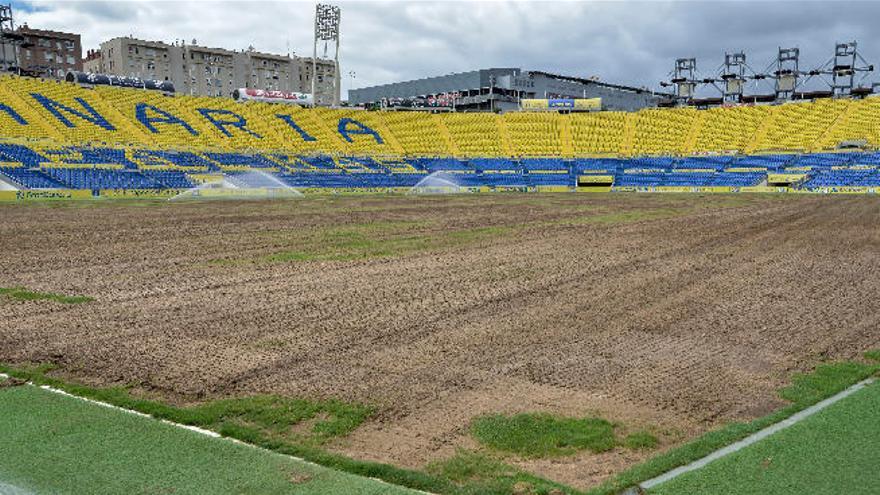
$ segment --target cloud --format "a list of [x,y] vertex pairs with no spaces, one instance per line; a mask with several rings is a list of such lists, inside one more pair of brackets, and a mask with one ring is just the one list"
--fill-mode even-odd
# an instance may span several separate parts
[[[657,88],[659,81],[666,78],[676,57],[695,57],[702,75],[711,76],[722,62],[724,52],[744,50],[753,69],[761,72],[771,63],[779,46],[800,46],[803,69],[810,69],[830,59],[836,41],[858,40],[861,53],[871,62],[880,57],[880,43],[873,28],[880,15],[880,2],[590,2],[338,1],[342,9],[341,63],[344,89],[490,67],[517,67],[583,76],[597,75],[610,82]],[[82,33],[84,49],[96,48],[102,40],[128,35],[154,40],[194,39],[205,45],[241,50],[251,45],[262,51],[285,53],[290,49],[300,55],[310,56],[314,2],[217,1],[117,1],[108,2],[35,0],[15,3],[17,23],[28,22],[30,26]]]

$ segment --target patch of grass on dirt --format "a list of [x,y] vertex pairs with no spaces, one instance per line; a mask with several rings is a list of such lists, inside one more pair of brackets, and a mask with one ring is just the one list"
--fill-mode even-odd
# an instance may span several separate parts
[[79,304],[94,301],[94,298],[86,296],[69,296],[58,294],[32,291],[19,287],[13,288],[0,288],[0,294],[13,299],[20,300],[48,300],[64,304]]
[[453,457],[429,464],[426,469],[431,474],[451,481],[456,484],[459,493],[463,495],[508,495],[545,494],[549,495],[578,494],[576,490],[536,477],[483,453],[459,449]]
[[[193,408],[192,413],[198,417],[202,425],[217,428],[231,422],[244,426],[256,427],[264,432],[285,437],[293,436],[302,443],[320,444],[331,438],[347,435],[365,421],[373,411],[371,407],[331,400],[321,402],[299,399],[293,399],[272,395],[263,395],[241,398],[218,400]],[[291,434],[292,427],[306,421],[315,419],[320,416],[319,420],[315,421],[307,431]]]
[[263,261],[272,262],[337,261],[347,261],[363,259],[396,257],[412,253],[457,246],[467,244],[491,237],[507,233],[510,229],[503,227],[484,227],[447,232],[387,235],[368,230],[345,228],[330,230],[317,237],[315,242],[306,243],[296,249],[277,252],[262,258]]
[[612,479],[589,491],[587,495],[611,495],[675,468],[701,458],[725,446],[740,440],[753,433],[779,422],[804,409],[880,371],[880,364],[873,365],[854,362],[839,362],[819,365],[812,373],[794,376],[792,385],[781,390],[779,395],[793,403],[775,412],[747,423],[735,422],[705,434],[690,442],[655,457],[642,464],[633,467],[619,474]]
[[475,480],[487,480],[515,475],[515,468],[485,454],[467,450],[458,450],[455,456],[446,460],[432,463],[428,465],[428,471],[458,483]]
[[475,438],[483,444],[497,450],[511,452],[527,457],[536,458],[570,455],[579,450],[587,449],[597,453],[609,450],[616,446],[614,427],[610,422],[599,418],[575,418],[559,417],[544,413],[524,413],[511,416],[499,415],[482,416],[474,420],[470,430]]
[[875,493],[880,483],[880,471],[876,470],[878,440],[880,436],[880,423],[877,419],[877,413],[880,409],[880,384],[875,383],[788,428],[773,435],[772,439],[764,440],[716,461],[699,470],[693,471],[653,488],[650,493],[660,495],[686,495],[698,493],[710,493],[718,495],[752,493],[808,493],[816,495],[829,495],[845,493]]
[[864,355],[865,358],[876,362],[880,362],[880,349],[866,352]]
[[657,437],[645,431],[637,431],[626,436],[622,442],[622,445],[633,450],[646,450],[655,448],[659,442]]

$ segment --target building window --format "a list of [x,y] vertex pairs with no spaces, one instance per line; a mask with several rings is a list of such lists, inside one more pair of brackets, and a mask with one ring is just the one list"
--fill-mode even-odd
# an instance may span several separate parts
[[67,63],[72,65],[76,62],[74,62],[74,57],[71,55],[67,55],[66,59]]

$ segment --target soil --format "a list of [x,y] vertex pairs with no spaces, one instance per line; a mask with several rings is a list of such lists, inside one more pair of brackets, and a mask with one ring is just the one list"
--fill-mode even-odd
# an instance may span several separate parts
[[[357,197],[268,202],[158,203],[142,202],[13,204],[0,207],[0,286],[95,297],[95,302],[71,305],[0,297],[0,363],[55,363],[61,375],[94,385],[126,384],[172,402],[186,404],[213,398],[259,393],[359,401],[376,405],[379,412],[356,431],[329,448],[354,457],[416,468],[476,445],[468,434],[468,423],[478,414],[532,411],[601,416],[632,430],[645,427],[659,433],[664,449],[729,420],[749,420],[783,405],[775,393],[795,371],[805,371],[826,359],[853,358],[880,343],[880,197],[637,195],[495,195],[448,197]],[[328,229],[374,225],[380,222],[403,227],[375,230],[373,236],[426,236],[440,240],[457,231],[498,225],[499,232],[388,256],[342,261],[266,262],[266,257],[312,239]],[[621,450],[546,460],[510,461],[540,475],[583,489],[654,453]]]

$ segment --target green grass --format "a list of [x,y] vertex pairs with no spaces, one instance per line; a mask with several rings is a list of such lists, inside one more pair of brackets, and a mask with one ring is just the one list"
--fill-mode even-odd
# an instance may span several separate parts
[[581,492],[537,477],[507,464],[485,453],[462,450],[458,450],[454,456],[446,460],[429,464],[426,470],[431,474],[455,482],[459,493],[466,495],[548,494],[559,495],[565,494],[576,495]]
[[485,454],[466,450],[459,450],[451,459],[429,464],[428,470],[458,483],[476,480],[483,481],[512,476],[516,473],[516,469],[504,463]]
[[491,415],[479,417],[472,422],[471,432],[476,439],[484,445],[497,450],[515,453],[524,457],[537,458],[569,455],[581,450],[587,449],[595,453],[603,452],[615,448],[614,426],[608,421],[598,418],[573,418],[559,417],[543,413],[524,413],[511,416],[499,415]]
[[38,300],[47,300],[65,304],[79,304],[94,301],[94,298],[85,296],[69,296],[58,294],[31,291],[20,287],[10,288],[4,288],[0,287],[0,295],[14,299],[31,301]]
[[[287,398],[271,395],[261,395],[241,398],[218,400],[190,409],[191,420],[195,419],[201,426],[219,430],[235,426],[259,429],[264,434],[276,437],[292,439],[302,444],[319,445],[332,438],[347,435],[365,421],[372,412],[372,408],[363,405],[346,403],[334,400],[324,401],[315,401]],[[294,431],[292,428],[305,422],[310,422],[307,428]]]
[[880,366],[853,362],[842,362],[819,365],[812,373],[794,376],[792,385],[781,390],[779,395],[789,400],[791,404],[775,412],[747,423],[735,422],[709,432],[688,443],[668,451],[619,474],[612,479],[589,491],[588,495],[610,495],[671,470],[701,458],[723,447],[771,425],[779,422],[819,401],[836,394],[851,385],[880,371]]
[[716,461],[699,470],[687,473],[653,489],[650,493],[658,495],[680,495],[701,493],[746,495],[753,494],[810,494],[814,495],[853,494],[876,494],[880,485],[880,471],[878,465],[880,446],[880,384],[875,383],[808,418],[775,434],[771,437]]
[[614,433],[617,425],[600,418],[579,418],[556,416],[545,413],[523,413],[510,416],[496,414],[478,417],[472,422],[471,433],[481,444],[496,451],[516,454],[526,458],[544,458],[571,455],[583,450],[589,450],[594,453],[606,452],[620,445],[630,449],[653,449],[660,443],[655,436],[645,431],[640,431],[629,434],[620,442]]
[[[357,475],[382,479],[393,484],[446,495],[498,495],[516,493],[559,494],[578,494],[576,490],[545,480],[507,465],[492,454],[461,451],[454,458],[430,465],[426,471],[403,469],[385,464],[351,459],[322,449],[322,443],[335,435],[341,437],[355,426],[362,414],[368,414],[357,405],[328,402],[299,402],[295,399],[265,396],[214,402],[188,408],[181,408],[133,396],[124,387],[96,388],[63,381],[46,375],[51,365],[17,370],[0,364],[0,371],[18,378],[56,387],[78,396],[90,398],[146,413],[155,417],[216,430],[227,436],[281,453],[300,457],[323,466]],[[779,393],[793,401],[788,407],[749,423],[733,423],[621,473],[613,479],[590,491],[589,495],[610,494],[692,461],[774,423],[880,370],[880,364],[836,363],[819,366],[812,374],[795,376],[792,385]],[[637,436],[630,445],[651,441]],[[308,428],[286,428],[293,421]],[[621,441],[626,444],[628,436]]]
[[334,494],[406,494],[412,491],[303,462],[274,453],[219,439],[212,438],[147,418],[100,406],[30,386],[0,388],[0,474],[0,492],[17,488],[24,493],[79,494],[83,493],[182,494],[231,494],[258,493],[311,495]]
[[335,437],[346,436],[366,420],[373,412],[373,408],[365,405],[332,400],[321,401],[282,397],[275,395],[259,395],[217,400],[190,407],[176,407],[132,396],[126,387],[92,388],[74,384],[68,384],[45,376],[52,366],[43,366],[24,371],[11,369],[0,366],[0,371],[39,384],[48,384],[67,391],[73,394],[145,413],[158,418],[221,432],[227,429],[245,431],[250,435],[258,435],[277,440],[294,442],[302,446],[316,447]]
[[646,450],[655,448],[659,442],[657,437],[645,431],[639,431],[627,435],[622,442],[622,445],[633,450]]
[[866,359],[880,363],[880,349],[876,350],[874,350],[866,352],[864,356]]
[[[432,473],[399,468],[386,464],[352,459],[322,450],[321,445],[328,438],[343,436],[357,426],[368,414],[368,410],[362,406],[332,401],[316,402],[270,396],[261,396],[216,401],[189,408],[182,408],[134,396],[124,387],[96,388],[65,381],[46,375],[54,368],[50,365],[19,369],[0,364],[0,371],[16,378],[54,387],[72,394],[144,413],[157,418],[216,431],[225,436],[280,453],[295,456],[325,467],[359,476],[381,479],[392,484],[440,494],[457,495],[509,495],[513,483],[522,482],[547,488],[536,493],[547,493],[552,488],[573,494],[578,492],[520,471],[502,479],[457,483],[447,478]],[[300,424],[309,419],[314,420],[307,430],[291,431],[292,423]],[[245,490],[239,493],[275,493]],[[324,493],[349,493],[329,490]]]

